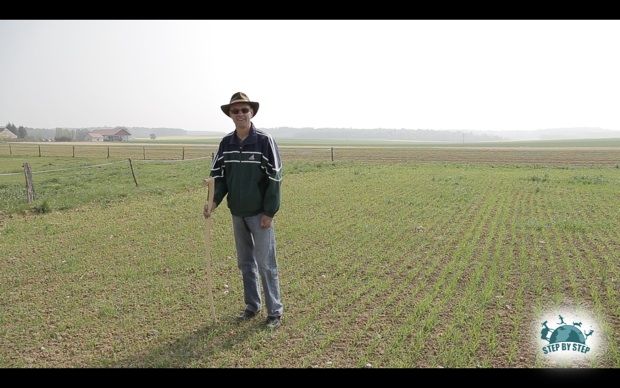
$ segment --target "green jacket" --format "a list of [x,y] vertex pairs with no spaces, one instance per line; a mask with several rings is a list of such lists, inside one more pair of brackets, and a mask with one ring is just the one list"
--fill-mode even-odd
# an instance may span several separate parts
[[273,218],[280,206],[282,173],[282,165],[277,145],[271,135],[257,129],[251,124],[250,132],[247,138],[241,143],[235,131],[224,136],[220,143],[219,148],[211,167],[211,176],[215,178],[215,188],[214,201],[218,206],[226,195],[228,207],[233,215],[243,217],[252,216],[262,213]]

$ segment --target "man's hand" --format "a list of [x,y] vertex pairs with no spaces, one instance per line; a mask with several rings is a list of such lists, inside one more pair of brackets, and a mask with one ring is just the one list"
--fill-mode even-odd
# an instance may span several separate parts
[[268,216],[264,214],[262,214],[261,219],[261,228],[266,229],[272,226],[272,224],[273,218]]
[[217,206],[214,202],[211,211],[212,212],[209,212],[208,205],[208,203],[204,205],[203,216],[204,214],[205,219],[210,217],[213,211],[216,209]]

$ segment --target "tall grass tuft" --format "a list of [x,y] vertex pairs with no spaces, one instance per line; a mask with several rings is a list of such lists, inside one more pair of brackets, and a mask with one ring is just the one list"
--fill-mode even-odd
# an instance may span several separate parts
[[44,200],[42,203],[33,207],[34,212],[42,214],[51,212],[51,208],[47,200]]

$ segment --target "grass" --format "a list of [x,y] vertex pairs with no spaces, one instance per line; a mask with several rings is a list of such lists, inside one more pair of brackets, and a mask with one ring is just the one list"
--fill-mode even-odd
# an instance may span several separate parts
[[134,171],[139,186],[135,186],[128,160],[110,161],[99,159],[50,158],[32,159],[31,165],[36,196],[33,204],[25,203],[26,194],[23,173],[20,172],[22,160],[14,158],[1,158],[6,173],[16,173],[17,175],[0,177],[0,193],[5,200],[0,205],[0,212],[13,213],[40,209],[46,202],[45,209],[63,210],[73,208],[83,204],[97,202],[106,204],[131,197],[139,197],[150,194],[163,195],[193,188],[207,176],[210,169],[210,159],[172,162],[160,161],[133,161]]
[[[487,162],[516,163],[597,164],[613,165],[619,169],[620,151],[620,139],[542,140],[538,141],[465,143],[421,142],[351,139],[319,140],[304,140],[278,139],[278,143],[284,158],[298,159],[331,160],[333,151],[335,160],[420,160],[469,162]],[[0,143],[0,156],[39,157],[49,157],[102,158],[110,159],[126,158],[150,160],[155,159],[190,159],[209,156],[216,151],[221,138],[209,137],[173,137],[154,140],[138,139],[124,143],[91,143],[85,142],[63,143]]]
[[[0,367],[296,367],[412,367],[553,367],[535,345],[539,312],[550,312],[559,304],[588,307],[598,320],[605,351],[578,365],[620,368],[620,352],[615,338],[620,334],[620,265],[620,198],[620,176],[617,168],[516,166],[452,163],[390,163],[381,165],[350,162],[285,161],[282,210],[275,218],[285,317],[283,326],[274,333],[264,329],[261,318],[239,325],[231,318],[242,309],[242,285],[236,262],[229,215],[224,206],[215,212],[212,242],[214,292],[218,322],[211,322],[205,278],[204,220],[200,214],[206,193],[200,182],[208,168],[204,161],[137,163],[138,188],[133,183],[126,161],[103,167],[34,175],[49,209],[38,213],[2,203],[0,218],[0,294]],[[76,159],[43,159],[31,162],[34,170],[76,167]],[[20,171],[19,160],[2,159],[2,171]],[[95,164],[102,161],[94,159],[78,163]]]

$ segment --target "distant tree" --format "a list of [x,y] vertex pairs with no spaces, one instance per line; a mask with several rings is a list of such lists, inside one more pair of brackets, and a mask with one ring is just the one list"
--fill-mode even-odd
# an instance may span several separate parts
[[24,139],[28,136],[27,131],[23,126],[19,126],[18,131],[17,129],[17,134],[18,138],[23,139]]
[[77,141],[84,141],[88,140],[88,133],[89,133],[88,129],[79,129],[75,131],[75,135],[74,140]]
[[56,128],[56,132],[54,140],[57,141],[66,141],[68,142],[73,140],[73,136],[74,132],[68,129],[58,128]]
[[15,125],[9,122],[8,124],[7,122],[6,128],[13,133],[13,134],[18,135],[18,131]]
[[156,134],[154,133],[152,133],[149,135],[151,140],[155,140],[156,138]]

